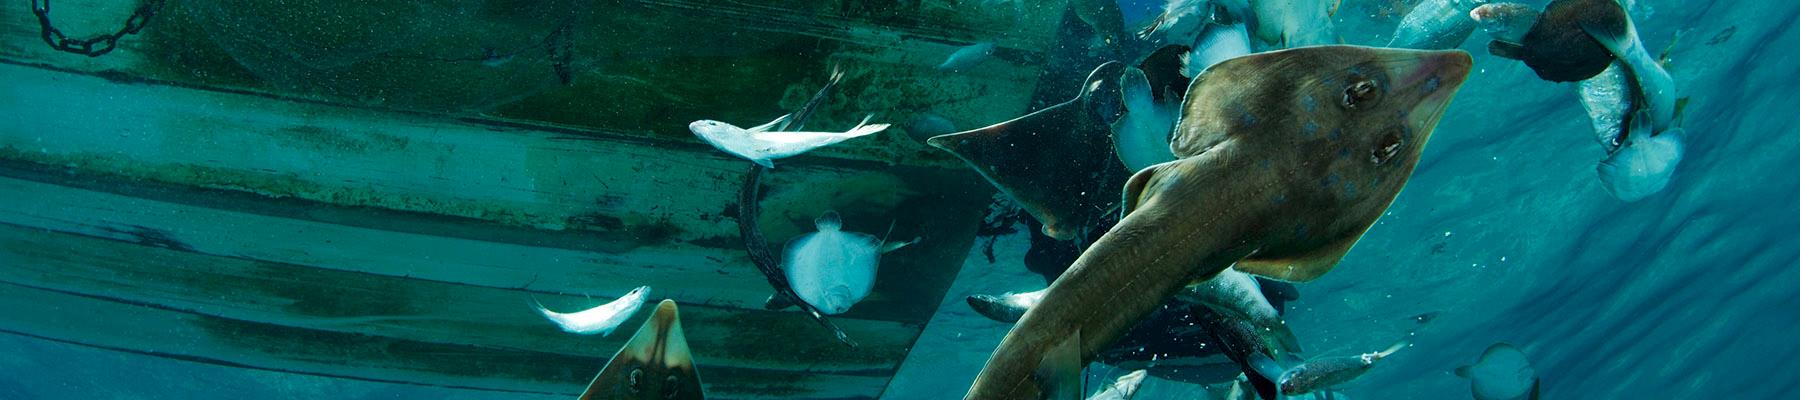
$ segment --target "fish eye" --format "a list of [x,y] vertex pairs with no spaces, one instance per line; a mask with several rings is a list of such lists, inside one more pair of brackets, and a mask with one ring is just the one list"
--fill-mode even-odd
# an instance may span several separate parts
[[629,375],[629,389],[634,393],[641,393],[643,390],[643,377],[644,373],[641,368],[634,368]]
[[1343,106],[1348,109],[1355,109],[1371,105],[1379,100],[1379,88],[1375,81],[1363,79],[1350,84],[1344,91],[1342,101]]
[[1405,143],[1398,130],[1388,130],[1376,143],[1371,154],[1371,161],[1376,165],[1380,165],[1384,164],[1398,154]]

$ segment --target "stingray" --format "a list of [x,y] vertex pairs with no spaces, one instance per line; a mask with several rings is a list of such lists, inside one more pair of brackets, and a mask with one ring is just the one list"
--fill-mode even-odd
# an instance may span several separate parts
[[[1190,83],[1170,148],[1178,159],[1138,171],[1124,185],[1120,222],[1095,241],[1049,288],[1040,304],[1027,311],[992,354],[965,398],[974,399],[1029,399],[1065,393],[1084,365],[1188,284],[1211,278],[1227,268],[1280,280],[1309,281],[1327,273],[1387,209],[1408,180],[1441,115],[1469,73],[1472,60],[1462,51],[1426,51],[1345,46],[1316,46],[1249,55],[1218,63]],[[1014,143],[1016,152],[1044,151],[1044,143]],[[994,147],[965,142],[964,147]]]
[[1074,99],[1014,119],[978,129],[933,137],[927,140],[928,144],[954,154],[1021,205],[1030,215],[1042,222],[1044,235],[1063,240],[1072,239],[1104,213],[1115,212],[1120,199],[1115,190],[1129,174],[1115,159],[1108,126],[1117,116],[1119,94],[1117,81],[1125,66],[1119,63],[1109,62],[1093,70]]
[[661,400],[699,400],[704,398],[700,380],[679,321],[677,306],[672,300],[663,300],[640,329],[610,360],[590,383],[579,400],[624,399]]

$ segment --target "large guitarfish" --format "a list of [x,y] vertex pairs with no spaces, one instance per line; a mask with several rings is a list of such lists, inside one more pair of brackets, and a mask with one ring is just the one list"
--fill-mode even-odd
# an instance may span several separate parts
[[672,300],[663,300],[639,330],[602,369],[583,392],[578,400],[623,400],[627,399],[660,400],[704,400],[701,383],[680,324],[677,306]]
[[1343,46],[1319,46],[1256,54],[1225,61],[1202,74],[1190,85],[1171,147],[1178,160],[1147,168],[1132,177],[1124,191],[1125,218],[1090,246],[1048,290],[1040,305],[1027,312],[996,349],[966,397],[970,399],[1027,399],[1066,396],[1080,368],[1183,286],[1234,266],[1240,271],[1284,280],[1307,281],[1326,273],[1389,206],[1408,179],[1434,127],[1470,70],[1471,58],[1462,51],[1426,51]]

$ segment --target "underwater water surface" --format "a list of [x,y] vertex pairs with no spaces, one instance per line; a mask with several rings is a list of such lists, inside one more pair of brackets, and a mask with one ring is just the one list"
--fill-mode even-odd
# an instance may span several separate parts
[[[1642,200],[1623,202],[1608,194],[1596,177],[1594,164],[1606,156],[1596,145],[1573,84],[1546,83],[1520,63],[1488,55],[1480,33],[1461,47],[1474,55],[1474,69],[1432,137],[1410,182],[1381,219],[1330,274],[1299,286],[1299,300],[1288,302],[1285,318],[1313,356],[1374,352],[1403,337],[1411,343],[1359,380],[1338,389],[1345,399],[1470,399],[1469,381],[1452,374],[1496,342],[1510,343],[1526,353],[1542,382],[1543,399],[1783,399],[1800,397],[1800,238],[1800,177],[1793,176],[1800,159],[1800,49],[1800,2],[1637,0],[1629,9],[1650,49],[1670,48],[1670,71],[1689,102],[1685,111],[1686,155],[1667,188]],[[0,399],[239,399],[243,398],[442,399],[550,399],[568,396],[492,392],[353,380],[213,365],[73,345],[39,337],[0,334]],[[974,313],[963,301],[968,295],[1037,290],[1044,281],[1021,264],[1031,240],[1020,232],[995,237],[990,262],[977,239],[949,290],[936,307],[881,399],[960,399],[1008,328]],[[1338,34],[1349,44],[1380,45],[1392,28],[1351,17],[1405,1],[1343,0]],[[1151,378],[1138,399],[1211,399],[1206,388]],[[1096,366],[1088,371],[1088,391],[1124,372]],[[1156,2],[1123,2],[1127,21],[1141,21]],[[1428,313],[1437,316],[1423,327],[1411,317]],[[30,119],[30,110],[6,110],[16,118]],[[23,12],[23,2],[14,2],[4,12]],[[971,127],[998,121],[958,121]],[[81,309],[59,310],[81,319]],[[6,328],[5,310],[0,310],[0,331]]]

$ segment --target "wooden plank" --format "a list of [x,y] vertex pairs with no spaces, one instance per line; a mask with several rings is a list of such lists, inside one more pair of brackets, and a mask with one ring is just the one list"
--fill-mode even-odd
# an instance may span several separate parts
[[[106,349],[220,365],[345,378],[497,391],[575,395],[606,359],[545,352],[493,349],[476,346],[412,341],[379,336],[313,330],[231,319],[3,282],[0,286],[0,307],[9,311],[0,315],[0,332]],[[701,366],[701,374],[710,397],[732,399],[840,399],[875,398],[888,378],[782,372]]]
[[[134,243],[44,231],[11,225],[0,225],[0,241],[6,242],[4,254],[25,261],[0,271],[0,280],[31,286],[111,298],[221,317],[313,329],[505,349],[552,352],[607,358],[629,334],[600,338],[562,333],[527,305],[536,298],[557,309],[581,309],[608,300],[382,276],[199,254],[165,247],[168,242]],[[864,375],[890,374],[921,325],[845,318],[845,329],[868,343],[854,349],[835,343],[829,334],[808,327],[809,319],[786,313],[721,308],[690,304],[683,308],[683,320],[697,326],[690,329],[690,344],[719,349],[706,358],[715,364],[726,367]],[[819,359],[796,360],[785,355],[796,352],[815,354]]]
[[[592,232],[597,243],[580,248],[601,253],[538,251],[532,233],[514,235],[535,249],[510,248],[498,254],[532,254],[520,257],[468,256],[488,275],[478,284],[511,287],[535,281],[533,288],[559,289],[537,270],[577,272],[562,283],[598,279],[625,288],[637,277],[716,285],[687,285],[705,296],[675,295],[685,301],[754,308],[768,292],[754,283],[725,210],[732,208],[737,177],[745,163],[713,154],[676,151],[629,141],[587,141],[544,131],[504,129],[422,117],[156,85],[119,85],[94,77],[0,63],[0,79],[18,78],[22,84],[0,88],[0,109],[43,110],[36,118],[0,121],[0,162],[53,167],[68,175],[103,174],[121,185],[142,182],[307,201],[293,208],[333,206],[387,210],[471,220],[547,232]],[[891,221],[899,221],[895,235],[926,235],[924,243],[889,257],[887,263],[907,272],[859,309],[881,319],[924,321],[936,307],[918,299],[941,297],[969,244],[987,193],[967,172],[900,168],[878,171],[796,163],[772,173],[762,224],[776,244],[810,229],[810,219],[829,208],[841,211],[853,229],[880,231]],[[408,276],[428,259],[382,253],[379,244],[388,234],[313,224],[287,227],[359,237],[371,259],[337,254],[344,244],[319,233],[309,245],[277,244],[278,252],[259,243],[241,242],[214,250],[258,252],[266,260],[339,268],[381,268],[383,274]],[[123,216],[119,218],[161,218],[137,224],[178,233],[183,214],[212,206],[168,209],[161,216]],[[420,236],[469,237],[474,234],[453,230],[406,236],[422,246],[462,245]],[[195,240],[251,240],[241,235],[224,234]],[[527,268],[516,264],[521,259],[542,261]],[[360,266],[372,260],[392,263],[378,267]],[[618,293],[616,287],[578,289]],[[263,240],[292,235],[268,232]],[[332,221],[355,227],[359,221]]]
[[[97,58],[54,52],[40,41],[37,20],[28,12],[0,14],[0,57],[122,78],[163,80],[198,86],[249,90],[385,109],[426,110],[460,116],[483,115],[575,126],[672,142],[693,143],[684,127],[692,119],[717,119],[743,124],[761,123],[803,102],[834,67],[849,73],[838,91],[846,101],[830,103],[816,119],[816,126],[848,126],[869,112],[900,125],[928,112],[968,124],[1006,120],[1025,111],[1038,78],[1039,62],[1064,12],[1062,0],[1035,2],[1029,7],[991,7],[968,1],[932,0],[899,3],[880,1],[827,2],[775,0],[713,2],[642,0],[579,10],[561,2],[454,10],[363,2],[351,7],[331,1],[241,2],[199,0],[170,3],[141,35],[127,37],[116,52]],[[836,145],[818,154],[853,159],[955,166],[955,159],[896,134]],[[114,29],[137,3],[133,0],[58,0],[53,20],[73,37]],[[563,20],[545,15],[567,15],[573,23],[574,80],[564,85],[555,77],[543,41]],[[1003,57],[966,73],[948,74],[932,69],[961,44],[999,42]]]

